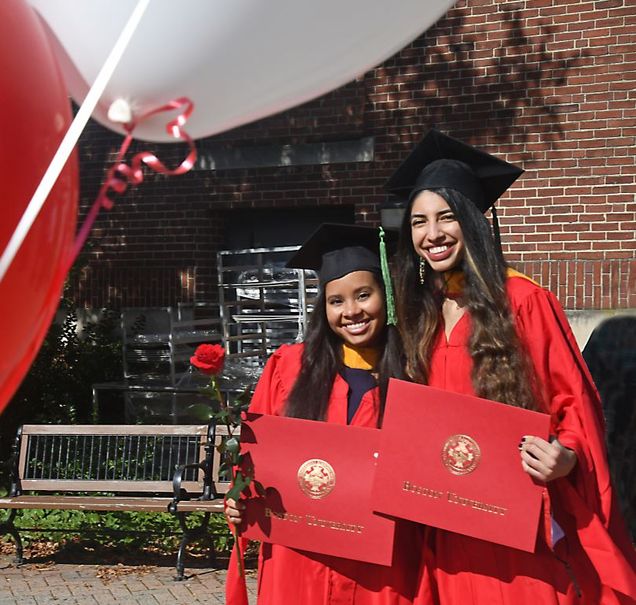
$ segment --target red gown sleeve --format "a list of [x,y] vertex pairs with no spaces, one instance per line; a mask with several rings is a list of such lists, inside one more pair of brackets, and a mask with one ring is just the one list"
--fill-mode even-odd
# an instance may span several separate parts
[[562,308],[551,292],[532,285],[531,290],[518,300],[512,297],[513,312],[520,337],[531,358],[542,398],[543,410],[550,413],[554,433],[563,445],[574,450],[577,455],[577,464],[569,476],[552,482],[549,487],[555,501],[565,508],[575,521],[577,533],[582,546],[597,572],[602,583],[636,599],[635,554],[622,521],[612,489],[604,439],[604,419],[598,394]]
[[251,400],[249,411],[254,413],[280,415],[282,414],[287,398],[300,369],[300,363],[302,352],[302,345],[283,345],[271,355],[260,377]]
[[[578,459],[576,477],[580,489],[586,492],[586,499],[596,499],[610,487],[610,478],[604,445],[604,420],[598,394],[584,362],[564,313],[555,297],[548,291],[538,288],[524,299],[516,311],[516,323],[521,337],[531,357],[543,400],[542,407],[550,414],[554,433],[563,445],[575,451]],[[610,512],[598,499],[598,510],[606,520]],[[586,481],[591,475],[595,476],[593,481]]]

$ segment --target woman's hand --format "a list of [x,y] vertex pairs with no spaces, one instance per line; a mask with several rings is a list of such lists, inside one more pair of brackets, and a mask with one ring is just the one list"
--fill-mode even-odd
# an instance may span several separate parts
[[550,442],[535,436],[524,436],[519,446],[523,470],[533,477],[545,483],[568,475],[576,465],[577,457],[574,451],[562,446],[556,438],[552,438]]
[[245,509],[245,504],[239,500],[238,502],[230,498],[225,500],[225,514],[227,522],[238,526],[242,521],[242,514]]

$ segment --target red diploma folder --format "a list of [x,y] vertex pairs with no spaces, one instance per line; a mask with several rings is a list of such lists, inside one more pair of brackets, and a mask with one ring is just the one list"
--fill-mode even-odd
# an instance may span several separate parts
[[372,478],[375,469],[380,433],[377,429],[347,426],[269,415],[248,414],[241,427],[241,450],[244,454],[244,468],[253,467],[254,478],[266,488],[265,496],[248,498],[245,519],[241,534],[250,539],[270,542],[308,551],[390,566],[392,559],[395,522],[372,512],[371,494]]
[[373,489],[374,507],[377,511],[531,552],[535,549],[543,486],[534,482],[522,468],[518,446],[523,435],[533,435],[548,439],[550,416],[471,396],[462,395],[417,384],[391,379],[382,429],[380,452]]

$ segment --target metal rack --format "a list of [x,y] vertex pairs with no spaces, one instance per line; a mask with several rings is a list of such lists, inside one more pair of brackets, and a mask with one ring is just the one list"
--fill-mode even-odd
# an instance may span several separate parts
[[314,272],[285,268],[285,264],[299,246],[220,251],[217,255],[219,304],[202,303],[180,304],[176,307],[123,308],[121,321],[124,370],[124,381],[93,385],[94,417],[98,416],[100,392],[106,390],[122,392],[124,397],[127,422],[183,422],[196,420],[188,417],[188,411],[194,404],[209,404],[209,398],[200,395],[201,379],[189,368],[189,359],[199,343],[222,343],[226,350],[226,366],[223,374],[228,392],[241,391],[245,386],[254,384],[269,355],[282,344],[300,341],[304,336],[308,315],[317,294],[317,277]]
[[170,307],[151,307],[123,308],[121,316],[122,348],[124,381],[93,384],[93,413],[95,420],[99,415],[99,394],[103,391],[115,391],[123,394],[127,422],[172,422],[201,421],[191,415],[192,405],[209,405],[209,398],[200,395],[200,388],[206,384],[189,371],[189,360],[198,344],[222,342],[218,305],[192,303],[178,305],[177,309]]
[[317,280],[314,272],[285,268],[285,264],[300,246],[279,247],[220,251],[217,255],[217,267],[219,306],[223,340],[228,355],[249,365],[262,366],[270,354],[282,344],[302,340],[306,328],[308,312],[311,308],[317,291]]
[[198,344],[220,342],[222,338],[220,328],[221,324],[217,305],[198,304],[179,304],[176,313],[172,307],[145,308],[123,308],[121,319],[124,380],[129,383],[159,383],[174,386],[188,368],[190,357]]

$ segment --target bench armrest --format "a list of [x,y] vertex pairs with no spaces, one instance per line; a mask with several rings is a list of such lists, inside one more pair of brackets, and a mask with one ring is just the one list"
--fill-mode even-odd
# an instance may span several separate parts
[[178,510],[178,503],[183,500],[188,499],[187,495],[187,491],[182,488],[183,477],[187,469],[201,469],[204,473],[204,488],[200,500],[207,500],[211,499],[212,493],[212,485],[209,479],[211,475],[211,464],[209,460],[204,460],[200,462],[188,464],[177,467],[173,476],[173,499],[168,508],[169,512],[175,514]]
[[183,465],[177,467],[173,476],[173,499],[168,508],[169,512],[176,513],[178,509],[178,505],[179,501],[184,500],[184,494],[187,498],[187,491],[182,488],[183,477],[187,469],[196,468],[200,469],[204,472],[203,483],[203,492],[199,499],[204,500],[211,500],[213,496],[213,484],[212,480],[213,454],[215,439],[216,426],[214,422],[209,422],[207,429],[207,441],[205,447],[206,454],[204,459],[198,463],[194,463]]

